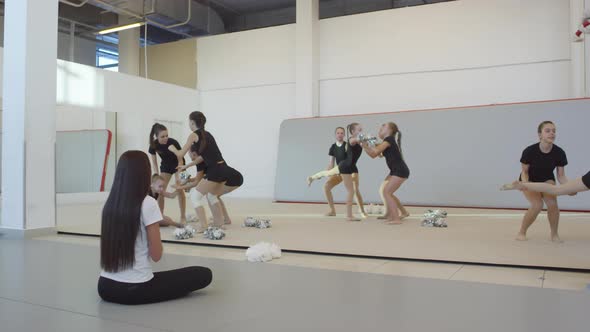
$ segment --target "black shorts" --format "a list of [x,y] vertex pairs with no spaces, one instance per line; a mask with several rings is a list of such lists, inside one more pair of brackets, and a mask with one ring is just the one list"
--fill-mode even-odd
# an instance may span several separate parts
[[209,181],[219,183],[225,183],[226,186],[241,186],[243,183],[243,178],[241,173],[229,166],[224,163],[213,166],[208,166],[205,177]]
[[590,189],[590,170],[589,172],[585,174],[582,178],[582,181],[587,188]]
[[175,168],[179,165],[167,165],[161,164],[160,167],[160,172],[162,173],[175,174],[178,170]]
[[352,174],[357,173],[359,172],[357,167],[355,163],[355,165],[350,165],[344,162],[341,162],[338,166],[340,175],[341,174]]
[[389,175],[391,176],[395,176],[406,179],[409,178],[410,174],[409,168],[405,167],[401,166],[403,167],[397,167],[393,169],[390,169],[390,171]]

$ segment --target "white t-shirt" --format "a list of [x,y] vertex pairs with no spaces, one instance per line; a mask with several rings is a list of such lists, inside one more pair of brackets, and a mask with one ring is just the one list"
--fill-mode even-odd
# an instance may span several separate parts
[[163,218],[156,200],[148,195],[144,200],[142,204],[140,216],[140,226],[135,245],[135,262],[132,268],[114,273],[107,272],[103,270],[100,275],[103,277],[120,282],[131,283],[141,283],[149,281],[153,278],[152,268],[150,262],[146,227],[162,220]]

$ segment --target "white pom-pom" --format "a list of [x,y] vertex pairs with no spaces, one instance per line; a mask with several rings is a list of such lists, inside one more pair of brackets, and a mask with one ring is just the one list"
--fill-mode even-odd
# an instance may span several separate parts
[[249,262],[265,262],[270,261],[274,258],[281,258],[281,250],[278,245],[265,242],[260,242],[253,246],[249,247],[246,251],[246,257]]

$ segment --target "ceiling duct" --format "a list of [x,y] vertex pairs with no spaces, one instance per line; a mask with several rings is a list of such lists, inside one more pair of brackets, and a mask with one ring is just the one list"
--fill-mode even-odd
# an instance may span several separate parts
[[150,21],[153,21],[164,26],[168,26],[185,22],[189,17],[188,23],[169,29],[184,34],[188,34],[194,36],[219,34],[225,32],[224,24],[221,18],[217,12],[208,6],[203,5],[193,0],[190,6],[190,18],[187,12],[188,7],[187,0],[154,0],[145,2],[146,8],[143,9],[146,13]]

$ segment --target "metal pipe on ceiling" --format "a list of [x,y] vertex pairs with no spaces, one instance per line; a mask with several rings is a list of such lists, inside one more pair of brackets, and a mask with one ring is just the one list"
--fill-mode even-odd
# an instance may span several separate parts
[[79,8],[80,7],[84,6],[90,0],[83,0],[82,2],[78,3],[74,3],[67,0],[58,0],[62,3],[75,7]]

